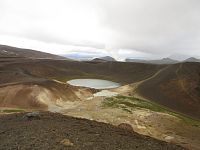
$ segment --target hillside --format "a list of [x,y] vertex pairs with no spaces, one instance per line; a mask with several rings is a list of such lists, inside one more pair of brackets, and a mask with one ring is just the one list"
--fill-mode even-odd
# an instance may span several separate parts
[[[136,81],[149,77],[157,71],[160,67],[149,65],[136,65],[124,64],[118,63],[112,64],[108,62],[104,63],[81,62],[62,60],[50,60],[42,59],[38,60],[30,59],[22,60],[24,59],[15,59],[17,60],[1,62],[0,65],[0,106],[7,107],[32,108],[44,109],[46,110],[48,106],[55,104],[62,105],[62,102],[69,101],[74,101],[83,99],[90,96],[92,92],[90,89],[82,89],[70,86],[62,83],[70,79],[77,78],[99,78],[113,80],[124,84],[127,83]],[[132,74],[137,74],[138,72],[138,76],[133,77],[129,78]],[[141,75],[142,68],[147,68]],[[121,70],[126,73],[122,74],[117,73],[121,71]]]
[[[41,82],[45,82],[50,83],[47,81],[56,82],[54,80],[65,82],[71,79],[80,78],[93,78],[104,79],[114,81],[125,85],[140,82],[140,85],[137,91],[140,95],[147,99],[151,100],[168,107],[174,110],[187,114],[196,118],[200,118],[199,85],[200,63],[185,63],[170,65],[158,65],[138,63],[109,62],[81,62],[62,60],[40,60],[17,60],[10,62],[2,62],[0,65],[1,74],[0,72],[0,92],[2,96],[0,103],[4,102],[4,105],[7,102],[5,96],[7,92],[5,89],[9,84],[10,88],[15,85],[15,88],[21,84],[40,85]],[[52,87],[53,89],[55,84],[43,84],[47,89]],[[78,99],[76,95],[74,95],[74,99]],[[64,97],[68,97],[67,93]],[[64,89],[59,91],[65,91]]]
[[48,60],[44,59],[36,60],[32,60],[17,60],[10,62],[4,62],[0,64],[1,73],[0,84],[7,83],[18,82],[23,81],[21,82],[27,81],[33,79],[55,79],[61,81],[66,81],[75,78],[95,78],[106,79],[124,84],[132,83],[138,81],[142,80],[151,76],[164,66],[155,65],[147,64],[133,63],[111,62],[83,62],[63,60]]
[[[5,85],[1,85],[0,90],[0,107],[18,108],[23,109],[29,109],[52,110],[63,106],[65,102],[69,102],[78,101],[82,100],[83,97],[88,97],[89,95],[90,97],[93,92],[92,90],[85,88],[79,88],[73,87],[69,85],[65,85],[58,82],[47,80],[41,80],[37,79],[39,80],[35,80],[18,83],[10,84],[6,86]],[[79,94],[81,91],[82,95]]]
[[137,92],[145,98],[151,100],[168,107],[172,109],[189,115],[200,119],[200,64],[198,63],[179,63],[181,64],[170,65],[166,67],[153,77],[146,80],[140,84],[137,90]]
[[[133,127],[134,131],[140,134],[149,136],[163,141],[175,143],[189,149],[199,150],[199,137],[200,133],[199,122],[192,118],[199,118],[199,82],[200,68],[199,63],[188,63],[164,65],[146,64],[142,63],[114,62],[95,62],[91,61],[85,62],[65,60],[41,59],[16,58],[8,59],[1,59],[0,64],[0,112],[7,113],[41,110],[56,112],[63,114],[80,118],[85,118],[90,120],[94,120],[115,125],[122,123],[128,123]],[[111,89],[108,91],[113,91],[119,94],[117,97],[107,98],[103,96],[95,97],[97,90],[89,88],[77,87],[72,86],[66,83],[66,81],[78,78],[84,78],[105,79],[120,83],[122,86],[116,89]],[[16,126],[17,121],[12,117],[10,121]],[[19,122],[22,124],[27,124],[27,122]],[[43,132],[40,136],[45,136]],[[122,145],[126,144],[124,140]],[[21,136],[25,136],[24,132]],[[16,140],[15,136],[12,140]]]
[[4,45],[0,45],[0,58],[14,58],[12,57],[17,58],[38,58],[36,59],[40,58],[53,59],[67,59],[64,57],[60,56],[47,53],[34,50],[26,49],[18,48]]
[[0,115],[0,120],[1,124],[0,129],[0,149],[44,149],[42,150],[51,149],[84,150],[92,150],[96,149],[101,150],[121,149],[126,150],[161,150],[184,150],[185,148],[180,147],[173,144],[168,143],[157,140],[146,136],[140,135],[136,133],[107,124],[88,120],[75,118],[53,113],[44,112],[40,114],[40,119],[28,120],[24,117],[25,113],[22,113],[10,115]]

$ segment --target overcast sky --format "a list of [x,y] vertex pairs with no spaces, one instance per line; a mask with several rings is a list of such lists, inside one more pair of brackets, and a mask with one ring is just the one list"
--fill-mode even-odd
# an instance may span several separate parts
[[175,58],[179,57],[183,59],[188,56],[200,57],[200,0],[0,0],[0,44],[4,44],[21,47],[35,49],[56,54],[63,54],[85,56],[99,56],[110,55],[118,59],[123,59],[127,57],[152,59],[171,56]]

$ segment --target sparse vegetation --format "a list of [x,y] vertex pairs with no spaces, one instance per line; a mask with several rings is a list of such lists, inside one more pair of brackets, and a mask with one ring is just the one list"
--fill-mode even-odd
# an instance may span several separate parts
[[156,104],[153,104],[153,103],[138,99],[133,97],[117,96],[115,97],[105,98],[107,99],[103,102],[103,106],[105,107],[120,108],[128,110],[132,112],[132,110],[139,109],[147,109],[158,112],[162,112],[165,110],[160,106]]
[[20,112],[24,112],[24,110],[22,109],[0,109],[0,113],[13,113]]
[[114,108],[118,108],[123,110],[129,113],[133,113],[134,110],[139,109],[145,109],[157,112],[161,112],[169,114],[176,117],[180,119],[186,123],[187,123],[194,126],[200,127],[200,121],[196,120],[193,119],[188,116],[175,112],[172,111],[165,107],[152,102],[139,99],[132,97],[121,96],[117,96],[115,97],[110,97],[105,99],[102,106],[103,108],[107,108],[109,107]]

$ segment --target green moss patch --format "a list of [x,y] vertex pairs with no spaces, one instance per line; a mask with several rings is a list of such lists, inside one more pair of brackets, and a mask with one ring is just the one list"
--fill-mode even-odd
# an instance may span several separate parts
[[121,109],[129,113],[133,113],[134,110],[139,109],[145,109],[153,111],[158,112],[166,113],[176,117],[180,119],[186,123],[187,123],[194,126],[200,127],[200,121],[194,119],[190,117],[180,113],[172,111],[169,109],[165,107],[152,102],[139,99],[133,97],[119,96],[115,96],[117,97],[112,97],[106,98],[103,102],[102,108],[116,108]]
[[13,113],[20,112],[24,112],[24,110],[20,109],[0,109],[0,113]]

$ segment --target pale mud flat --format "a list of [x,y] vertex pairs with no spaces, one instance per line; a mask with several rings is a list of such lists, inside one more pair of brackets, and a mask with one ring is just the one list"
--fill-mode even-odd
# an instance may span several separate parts
[[[102,108],[102,103],[106,95],[102,95],[101,91],[95,95],[86,97],[81,101],[71,102],[66,102],[59,105],[64,107],[58,107],[53,111],[59,112],[66,115],[98,121],[108,123],[115,125],[119,125],[121,123],[127,123],[133,126],[134,131],[144,135],[146,135],[165,141],[175,143],[184,147],[194,150],[199,150],[200,146],[200,141],[199,143],[200,135],[200,128],[198,127],[192,126],[183,122],[178,118],[168,114],[163,113],[155,112],[145,109],[135,109],[132,114],[124,111],[120,109],[109,108],[109,109]],[[115,94],[118,92],[112,92],[118,90],[106,91],[107,94]],[[105,93],[105,91],[102,92]]]

